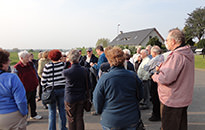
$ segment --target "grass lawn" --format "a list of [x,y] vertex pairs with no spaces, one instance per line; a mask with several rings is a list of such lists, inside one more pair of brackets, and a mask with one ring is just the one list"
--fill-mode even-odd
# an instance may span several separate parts
[[203,59],[203,55],[195,55],[195,68],[204,69],[205,69],[205,55]]

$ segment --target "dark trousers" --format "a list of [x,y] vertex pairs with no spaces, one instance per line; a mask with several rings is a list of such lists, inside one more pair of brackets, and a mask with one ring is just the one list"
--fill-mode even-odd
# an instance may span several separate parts
[[143,81],[144,89],[144,95],[143,102],[142,102],[145,106],[149,107],[150,99],[150,89],[149,91],[150,85],[150,81],[148,80],[143,80],[142,83]]
[[151,86],[150,91],[151,99],[153,104],[152,115],[153,116],[157,118],[160,118],[160,103],[158,93],[158,87],[157,83],[152,80],[151,81]]
[[27,102],[29,108],[30,106],[30,111],[31,117],[33,117],[37,115],[36,108],[36,90],[30,92],[26,92]]
[[38,91],[37,90],[38,94],[37,94],[40,99],[41,99],[42,93],[42,87],[41,82],[41,78],[39,76],[39,80]]
[[75,103],[70,104],[67,102],[65,102],[65,105],[68,117],[68,126],[69,130],[84,130],[84,122],[83,118],[84,110],[83,108],[84,100],[83,101],[79,101]]
[[188,106],[180,108],[177,108],[169,107],[165,105],[163,105],[162,116],[162,126],[163,130],[187,130],[187,110]]

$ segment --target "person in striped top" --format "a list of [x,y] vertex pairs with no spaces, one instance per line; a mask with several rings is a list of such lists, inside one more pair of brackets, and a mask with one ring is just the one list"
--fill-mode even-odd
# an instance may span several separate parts
[[64,103],[64,96],[65,80],[64,75],[63,77],[62,73],[64,69],[64,62],[60,62],[60,59],[62,56],[61,52],[58,50],[51,50],[48,55],[48,57],[51,61],[51,62],[46,64],[43,70],[41,82],[42,87],[45,88],[50,88],[53,86],[54,86],[54,90],[56,101],[55,103],[49,104],[48,103],[49,117],[49,130],[56,130],[56,105],[58,106],[59,116],[60,119],[59,124],[59,129],[62,130],[67,130],[66,125],[66,117]]

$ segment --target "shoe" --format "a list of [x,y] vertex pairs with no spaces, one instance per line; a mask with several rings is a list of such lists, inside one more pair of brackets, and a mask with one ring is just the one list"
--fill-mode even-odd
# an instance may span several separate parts
[[30,119],[39,120],[43,118],[42,116],[38,115],[37,115],[33,117],[30,117]]
[[37,102],[41,101],[41,98],[37,98],[36,100]]
[[48,109],[48,106],[46,105],[43,106],[44,109]]
[[161,121],[161,118],[154,116],[152,116],[147,120],[152,121]]
[[93,111],[92,110],[91,115],[99,115],[95,112],[97,111]]

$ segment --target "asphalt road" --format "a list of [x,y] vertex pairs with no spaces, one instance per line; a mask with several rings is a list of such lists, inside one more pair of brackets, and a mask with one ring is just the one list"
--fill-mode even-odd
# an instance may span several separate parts
[[[195,70],[195,82],[193,98],[192,104],[189,106],[188,111],[188,130],[205,130],[205,84],[205,70],[197,70],[199,69]],[[43,108],[40,102],[37,103],[38,107],[37,110],[38,114],[43,116],[43,119],[41,120],[35,121],[37,120],[32,120],[28,119],[28,123],[27,128],[29,130],[47,130],[48,128],[48,111],[44,109]],[[84,115],[85,123],[85,129],[88,130],[102,130],[100,123],[100,116],[93,116],[89,113],[85,113]],[[147,130],[159,130],[160,128],[161,123],[159,122],[152,122],[148,121],[148,119],[151,115],[151,109],[147,110],[142,110],[142,119],[145,125],[146,129]]]

